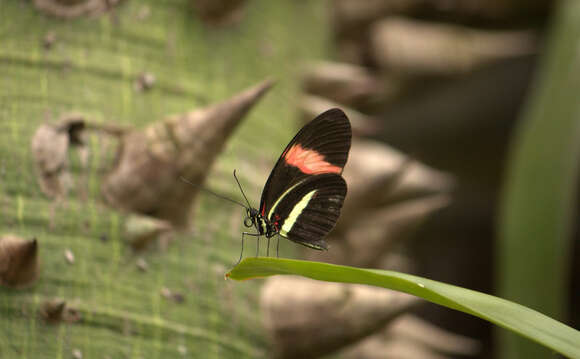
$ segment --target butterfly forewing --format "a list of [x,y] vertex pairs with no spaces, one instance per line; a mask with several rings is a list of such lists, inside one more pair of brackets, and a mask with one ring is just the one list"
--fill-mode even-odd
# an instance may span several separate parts
[[348,119],[341,109],[331,109],[321,114],[302,128],[287,146],[278,160],[267,181],[262,194],[260,209],[262,216],[267,216],[269,211],[279,198],[290,189],[310,177],[329,173],[340,175],[347,160],[351,142],[351,127]]
[[334,226],[339,217],[341,208],[347,191],[346,184],[343,178],[339,174],[329,173],[308,177],[284,193],[268,212],[268,220],[275,225],[281,236],[306,246],[317,249],[326,249],[327,247],[324,237]]

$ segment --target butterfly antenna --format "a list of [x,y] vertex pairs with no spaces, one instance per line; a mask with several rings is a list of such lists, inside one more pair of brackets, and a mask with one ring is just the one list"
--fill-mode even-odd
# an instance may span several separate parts
[[247,203],[249,208],[253,208],[250,204],[246,196],[238,179],[236,175],[236,170],[234,170],[233,173],[233,175],[239,187],[241,192]]
[[203,187],[196,184],[188,180],[182,176],[180,176],[180,179],[185,182],[191,185],[199,188],[204,191],[213,195],[217,197],[228,201],[239,205],[245,208],[247,208],[245,205],[239,202],[225,196],[221,195]]

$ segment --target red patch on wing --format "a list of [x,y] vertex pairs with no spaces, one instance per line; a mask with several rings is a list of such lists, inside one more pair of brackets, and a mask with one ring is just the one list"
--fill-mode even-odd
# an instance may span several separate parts
[[284,157],[287,164],[299,168],[303,173],[308,174],[334,173],[341,174],[342,168],[325,161],[323,156],[316,151],[309,149],[305,149],[300,146],[300,144],[294,144],[287,152]]

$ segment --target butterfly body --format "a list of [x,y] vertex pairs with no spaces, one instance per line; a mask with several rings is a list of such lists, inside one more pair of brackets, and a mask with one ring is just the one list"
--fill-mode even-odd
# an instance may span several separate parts
[[247,227],[255,227],[257,233],[243,233],[255,236],[264,236],[269,239],[277,235],[313,249],[322,250],[328,249],[324,237],[334,226],[338,219],[347,190],[346,184],[341,175],[347,160],[351,142],[351,130],[350,123],[344,112],[339,109],[331,109],[321,114],[301,129],[284,150],[273,169],[263,190],[259,209],[247,208],[247,217],[244,223]]
[[278,223],[274,222],[274,223],[270,222],[267,218],[263,217],[256,209],[251,209],[250,213],[247,217],[252,219],[250,226],[254,226],[258,232],[259,235],[264,236],[268,238],[272,238],[274,236],[279,233],[279,228]]

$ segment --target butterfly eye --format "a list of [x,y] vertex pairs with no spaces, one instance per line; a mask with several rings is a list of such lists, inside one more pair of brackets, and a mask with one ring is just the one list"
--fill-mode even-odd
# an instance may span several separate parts
[[253,224],[253,219],[249,217],[246,217],[244,221],[245,228],[246,227],[251,227]]

